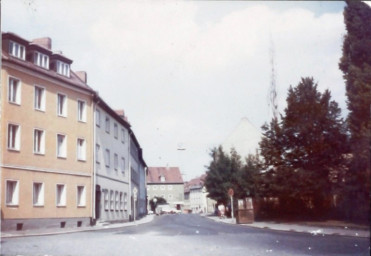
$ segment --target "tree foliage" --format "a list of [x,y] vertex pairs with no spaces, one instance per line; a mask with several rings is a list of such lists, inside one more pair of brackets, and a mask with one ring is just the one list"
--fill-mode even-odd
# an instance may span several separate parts
[[275,196],[280,198],[280,205],[287,210],[322,212],[328,207],[327,200],[332,191],[333,183],[331,176],[344,162],[343,156],[347,151],[347,139],[343,121],[340,116],[340,109],[335,101],[331,101],[331,93],[327,90],[323,93],[318,92],[317,85],[312,78],[303,78],[297,86],[289,88],[287,99],[287,106],[280,122],[274,118],[269,125],[265,124],[262,128],[263,136],[260,147],[266,170],[263,175],[263,184],[261,191],[264,196]]
[[234,191],[234,198],[244,198],[247,196],[254,196],[257,192],[257,184],[255,181],[260,169],[257,167],[258,160],[253,156],[248,156],[245,165],[241,160],[241,158],[235,150],[231,148],[230,155],[224,152],[221,146],[218,148],[214,148],[209,155],[213,158],[208,167],[207,175],[205,181],[205,185],[210,197],[220,203],[228,205],[229,201],[228,191],[231,187]]
[[348,1],[344,11],[344,20],[346,27],[347,33],[344,38],[343,45],[343,54],[340,60],[339,67],[343,72],[346,83],[347,106],[349,110],[348,120],[348,125],[351,136],[350,140],[352,160],[346,181],[344,204],[351,208],[355,208],[359,211],[352,211],[349,217],[356,218],[369,218],[369,214],[370,206],[369,202],[370,198],[370,161],[371,123],[371,33],[371,8],[366,4],[360,1]]

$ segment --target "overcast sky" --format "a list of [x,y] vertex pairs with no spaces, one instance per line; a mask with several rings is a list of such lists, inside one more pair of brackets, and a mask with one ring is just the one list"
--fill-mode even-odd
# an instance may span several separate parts
[[[73,61],[72,70],[76,71],[85,70],[88,74],[88,84],[98,92],[113,109],[124,109],[144,152],[144,157],[148,166],[179,166],[187,181],[204,173],[211,159],[209,155],[210,149],[222,143],[244,116],[258,129],[273,117],[267,102],[271,75],[270,48],[273,44],[279,109],[281,113],[285,107],[288,87],[297,85],[301,77],[312,76],[318,83],[319,91],[329,89],[334,100],[338,102],[345,116],[347,112],[344,81],[338,63],[342,53],[342,41],[345,31],[343,16],[344,2],[327,2],[205,1],[176,1],[52,0],[2,0],[2,31],[15,33],[28,40],[47,36],[52,38],[53,50],[60,50]],[[186,147],[184,151],[177,150],[179,143]]]

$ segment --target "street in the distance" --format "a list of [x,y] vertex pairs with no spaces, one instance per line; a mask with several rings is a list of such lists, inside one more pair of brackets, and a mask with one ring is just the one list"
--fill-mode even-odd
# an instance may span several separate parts
[[217,222],[208,218],[193,214],[157,215],[152,222],[145,224],[113,229],[57,235],[10,238],[3,239],[1,245],[3,255],[133,255],[137,256],[142,255],[167,255],[171,256],[192,255],[271,255],[370,255],[370,249],[369,238],[352,237],[333,235],[319,235],[294,232],[278,231]]

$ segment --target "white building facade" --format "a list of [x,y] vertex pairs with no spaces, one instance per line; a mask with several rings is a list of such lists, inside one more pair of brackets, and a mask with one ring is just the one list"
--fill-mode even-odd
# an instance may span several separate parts
[[122,222],[129,221],[131,210],[131,206],[130,199],[131,195],[130,186],[130,169],[129,165],[130,157],[130,135],[129,137],[130,126],[127,121],[122,118],[105,103],[101,98],[97,97],[95,107],[95,158],[94,162],[95,178],[95,219],[99,222]]

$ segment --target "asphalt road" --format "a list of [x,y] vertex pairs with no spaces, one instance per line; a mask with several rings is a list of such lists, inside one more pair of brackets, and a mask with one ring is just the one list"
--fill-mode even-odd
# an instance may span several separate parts
[[155,256],[159,255],[164,256],[180,256],[231,255],[235,256],[242,255],[329,255],[370,255],[370,244],[369,239],[353,237],[329,236],[315,236],[308,234],[289,232],[274,231],[215,222],[209,219],[195,215],[163,215],[155,218],[153,222],[141,225],[112,230],[105,230],[46,236],[2,239],[1,244],[1,255],[102,255]]

